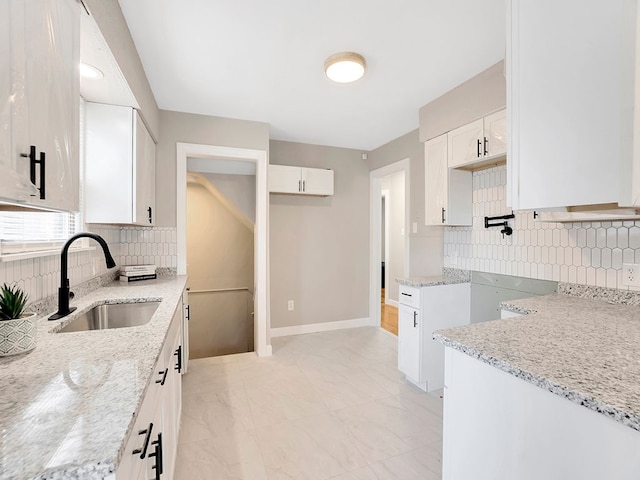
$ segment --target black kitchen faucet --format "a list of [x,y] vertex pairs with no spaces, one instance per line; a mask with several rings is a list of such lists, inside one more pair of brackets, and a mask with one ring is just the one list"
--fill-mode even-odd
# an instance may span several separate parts
[[92,238],[98,242],[102,248],[104,253],[107,268],[114,268],[116,264],[110,252],[106,241],[100,236],[96,234],[85,232],[81,232],[69,238],[63,247],[61,254],[61,281],[58,293],[58,311],[48,318],[51,320],[56,320],[64,317],[68,315],[76,309],[76,307],[69,307],[70,292],[68,274],[68,251],[70,246],[76,239],[84,237]]

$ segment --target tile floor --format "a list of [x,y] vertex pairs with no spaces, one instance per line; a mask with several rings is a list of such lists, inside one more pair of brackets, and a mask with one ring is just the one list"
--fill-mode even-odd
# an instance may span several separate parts
[[273,339],[273,357],[259,358],[250,353],[190,361],[188,373],[183,377],[183,411],[175,479],[180,480],[314,480],[319,479],[346,480],[441,479],[442,419],[442,399],[437,395],[426,394],[407,384],[397,369],[397,338],[373,326],[354,329],[278,338]]

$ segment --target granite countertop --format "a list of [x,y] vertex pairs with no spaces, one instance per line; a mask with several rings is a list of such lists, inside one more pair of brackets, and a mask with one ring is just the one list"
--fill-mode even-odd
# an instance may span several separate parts
[[[115,282],[70,302],[79,309],[60,321],[48,321],[46,316],[38,319],[37,349],[25,354],[0,358],[0,479],[101,479],[116,472],[125,443],[161,350],[170,324],[186,283],[187,276],[173,276],[126,285]],[[53,333],[71,320],[96,305],[104,303],[139,302],[151,300],[162,300],[148,324],[137,327],[69,333]]]
[[560,294],[553,294],[506,302],[502,305],[507,309],[527,315],[434,332],[434,338],[447,346],[454,348],[517,377],[576,403],[603,414],[640,432],[640,307]]
[[456,284],[465,283],[469,283],[470,279],[459,276],[454,276],[438,275],[436,276],[420,276],[397,278],[396,282],[401,285],[420,288],[421,287]]

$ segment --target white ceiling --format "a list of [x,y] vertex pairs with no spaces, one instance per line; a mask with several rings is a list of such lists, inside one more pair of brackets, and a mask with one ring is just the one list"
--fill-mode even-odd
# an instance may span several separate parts
[[[503,58],[505,45],[505,0],[119,0],[159,107],[163,109],[266,122],[270,124],[270,137],[276,139],[370,150],[418,127],[418,108]],[[369,66],[364,78],[354,84],[344,85],[334,84],[324,76],[323,63],[326,57],[339,51],[355,51],[365,56]]]

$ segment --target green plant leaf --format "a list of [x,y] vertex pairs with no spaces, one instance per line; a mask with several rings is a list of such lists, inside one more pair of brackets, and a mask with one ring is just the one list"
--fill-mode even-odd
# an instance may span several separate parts
[[19,318],[23,312],[28,300],[28,295],[17,285],[10,286],[4,283],[0,290],[0,320],[10,320]]

